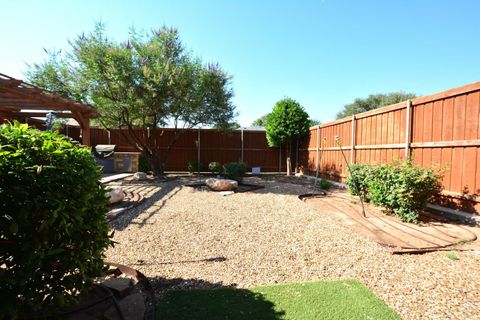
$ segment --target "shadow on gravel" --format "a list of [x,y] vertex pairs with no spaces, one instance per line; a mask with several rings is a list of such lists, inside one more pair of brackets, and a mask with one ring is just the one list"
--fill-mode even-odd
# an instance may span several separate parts
[[233,286],[226,286],[221,282],[213,283],[199,279],[187,279],[177,278],[173,279],[153,278],[149,278],[150,282],[155,291],[159,296],[156,307],[156,319],[174,319],[178,320],[187,319],[257,319],[274,320],[283,319],[284,312],[279,312],[274,309],[275,305],[270,301],[266,300],[262,294],[243,289],[237,289]]
[[[166,182],[160,183],[160,189],[144,200],[145,201],[133,209],[126,212],[114,220],[112,220],[110,224],[113,229],[120,231],[126,229],[131,224],[144,225],[148,224],[149,219],[166,205],[167,201],[173,197],[182,189],[181,182],[175,181]],[[140,221],[134,221],[140,214],[152,208],[147,216]]]
[[254,192],[261,194],[267,194],[290,195],[298,196],[306,193],[310,193],[323,192],[320,188],[315,187],[315,181],[311,179],[307,179],[306,177],[284,176],[266,176],[259,178],[253,178],[266,186],[264,189],[257,190]]

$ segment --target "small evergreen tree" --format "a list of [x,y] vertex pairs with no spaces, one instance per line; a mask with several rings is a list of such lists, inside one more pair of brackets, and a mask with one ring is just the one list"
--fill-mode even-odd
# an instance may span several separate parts
[[267,115],[266,124],[266,135],[269,146],[276,147],[286,144],[288,152],[287,161],[287,175],[289,175],[291,170],[290,164],[291,162],[292,142],[298,139],[308,133],[311,122],[308,114],[298,102],[290,98],[285,98],[276,103],[271,113]]

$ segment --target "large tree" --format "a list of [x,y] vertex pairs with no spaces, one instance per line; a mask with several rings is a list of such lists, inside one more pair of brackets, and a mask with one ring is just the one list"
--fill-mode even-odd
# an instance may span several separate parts
[[286,144],[288,153],[287,160],[287,174],[290,174],[291,166],[292,143],[294,140],[298,141],[298,139],[308,133],[311,122],[308,114],[298,102],[290,98],[284,98],[276,103],[271,113],[267,115],[265,128],[266,130],[266,135],[269,146],[277,147]]
[[252,122],[251,126],[256,127],[265,127],[266,125],[266,121],[269,114],[266,114],[262,116],[261,117],[256,119]]
[[[146,156],[156,174],[163,174],[163,169],[170,151],[185,129],[202,125],[222,127],[229,127],[235,114],[231,100],[233,93],[230,83],[231,77],[224,72],[217,63],[206,65],[186,51],[179,38],[177,30],[165,27],[147,34],[142,34],[132,31],[129,39],[122,43],[111,40],[106,35],[103,25],[97,24],[95,30],[87,35],[83,34],[70,42],[71,50],[62,54],[52,52],[44,63],[32,65],[26,76],[32,83],[81,101],[93,104],[99,113],[99,120],[106,129],[119,128],[127,141]],[[167,150],[162,153],[156,141],[157,132],[161,126],[169,126],[175,129],[173,138],[169,141]],[[140,136],[135,128],[142,129]]]
[[375,109],[393,104],[415,98],[418,96],[414,93],[396,92],[385,94],[380,94],[370,95],[366,98],[359,98],[355,99],[352,103],[345,105],[341,112],[337,112],[336,118],[339,119],[367,111]]

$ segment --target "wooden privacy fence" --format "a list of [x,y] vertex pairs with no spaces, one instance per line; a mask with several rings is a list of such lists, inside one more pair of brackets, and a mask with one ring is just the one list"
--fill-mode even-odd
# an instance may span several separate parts
[[335,136],[339,137],[349,163],[387,163],[412,157],[414,163],[426,167],[439,166],[446,169],[442,183],[445,190],[445,194],[478,203],[480,198],[480,81],[436,94],[422,97],[356,115],[310,128],[310,135],[301,142],[300,163],[314,176],[318,169],[319,175],[338,181],[343,181],[347,174],[346,166],[341,154],[340,148],[335,142]]
[[[269,148],[266,140],[265,131],[261,130],[244,130],[222,131],[211,129],[186,129],[172,149],[167,161],[165,171],[186,171],[188,162],[198,160],[203,166],[203,170],[208,170],[208,164],[214,161],[222,163],[244,161],[251,167],[260,167],[262,172],[277,172],[286,170],[285,160],[285,150],[278,148]],[[99,144],[113,144],[117,145],[116,151],[138,151],[127,142],[119,130],[115,129],[108,131],[93,127],[90,131],[92,146]],[[159,145],[162,157],[175,133],[174,129],[164,128],[156,131],[153,143]],[[136,133],[139,137],[144,133],[137,129]]]
[[[310,128],[310,134],[300,141],[299,162],[312,176],[318,172],[321,176],[338,181],[343,181],[347,174],[346,165],[342,157],[339,146],[335,142],[335,136],[339,137],[349,163],[386,163],[411,157],[415,163],[424,167],[438,166],[446,169],[442,181],[446,195],[461,199],[467,199],[468,205],[464,209],[480,211],[480,81],[436,94],[410,100]],[[250,167],[261,167],[262,172],[286,172],[285,148],[268,148],[264,130],[235,130],[226,132],[210,129],[188,129],[179,139],[172,150],[166,164],[166,171],[186,171],[188,161],[199,159],[205,170],[210,162],[217,161],[223,163],[237,161],[247,162]],[[92,145],[101,144],[117,144],[117,151],[137,151],[128,144],[118,130],[108,131],[92,127],[90,131]],[[154,141],[163,153],[174,134],[173,129],[157,129]],[[78,139],[81,131],[77,128],[70,128],[69,135]],[[142,131],[138,130],[136,134],[141,135]]]

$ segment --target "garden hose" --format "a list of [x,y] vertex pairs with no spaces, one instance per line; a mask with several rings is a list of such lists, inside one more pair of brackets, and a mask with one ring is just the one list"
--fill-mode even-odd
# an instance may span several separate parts
[[352,179],[355,189],[356,192],[360,200],[362,208],[362,214],[365,219],[366,215],[363,200],[360,194],[360,192],[356,178],[353,174],[350,166],[348,162],[342,147],[341,144],[341,139],[339,136],[335,136],[335,142],[339,147],[344,160],[345,160],[346,165]]

